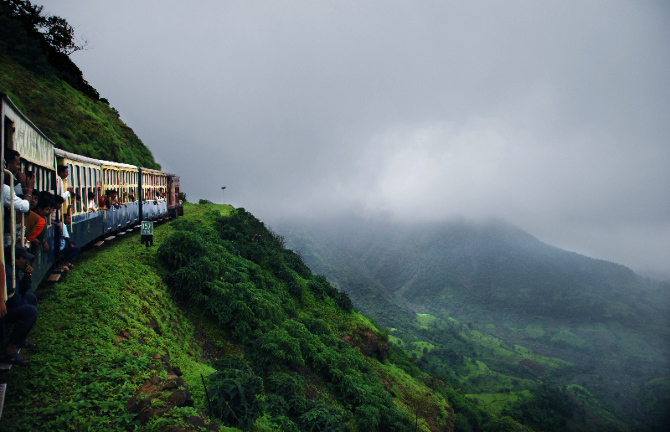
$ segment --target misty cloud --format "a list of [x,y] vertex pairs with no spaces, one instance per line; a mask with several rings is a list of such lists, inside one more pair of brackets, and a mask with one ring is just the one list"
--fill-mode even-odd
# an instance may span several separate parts
[[270,222],[282,216],[320,216],[354,212],[409,220],[501,216],[543,240],[571,250],[641,268],[670,271],[670,169],[670,7],[664,2],[313,2],[118,2],[47,1],[45,9],[67,19],[94,44],[94,49],[73,55],[88,81],[112,102],[168,171],[181,173],[183,188],[191,199],[205,198],[222,202],[221,186],[227,186],[225,201],[248,209]]

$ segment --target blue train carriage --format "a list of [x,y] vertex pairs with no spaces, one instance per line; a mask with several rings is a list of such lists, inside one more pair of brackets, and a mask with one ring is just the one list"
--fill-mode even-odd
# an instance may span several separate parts
[[96,203],[102,193],[102,170],[101,161],[55,148],[54,152],[58,166],[67,166],[69,176],[63,181],[65,186],[74,188],[69,198],[63,205],[62,212],[71,213],[71,223],[68,227],[70,238],[78,245],[83,246],[101,236],[104,232],[103,227],[105,217],[104,212],[91,211],[89,204],[89,196],[94,196]]
[[140,180],[140,208],[141,220],[161,220],[169,218],[168,211],[167,193],[168,187],[168,174],[164,172],[157,170],[145,168],[139,168]]
[[102,195],[113,190],[117,192],[119,207],[113,207],[105,212],[105,224],[104,228],[105,234],[117,232],[118,233],[124,233],[138,225],[140,220],[138,195],[139,191],[139,168],[135,166],[122,163],[107,161],[101,161],[102,167]]
[[[21,156],[22,172],[32,171],[35,176],[35,190],[55,192],[56,186],[56,162],[54,156],[54,143],[43,134],[17,107],[5,93],[0,92],[1,107],[0,111],[2,150],[2,158],[3,162],[5,149],[13,149],[19,152]],[[32,272],[33,291],[39,285],[55,261],[54,239],[55,231],[49,219],[46,228],[46,238],[49,245],[49,251],[45,252],[40,246],[31,248],[32,253],[36,256]],[[20,213],[15,213],[15,222],[18,227],[14,233],[7,233],[5,237],[4,224],[0,223],[0,238],[5,239],[5,245],[8,239],[15,244],[26,244],[24,222],[24,215]],[[6,217],[11,219],[11,211],[0,204],[0,213],[3,223]],[[0,259],[4,260],[4,248],[0,248]],[[4,288],[5,278],[1,277],[2,283]],[[10,221],[6,226],[12,226]]]

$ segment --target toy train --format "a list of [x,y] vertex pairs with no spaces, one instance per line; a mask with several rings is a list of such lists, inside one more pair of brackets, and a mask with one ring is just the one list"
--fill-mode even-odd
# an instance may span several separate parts
[[[0,111],[2,150],[3,162],[5,149],[14,149],[21,154],[22,172],[33,171],[35,176],[35,190],[56,192],[57,165],[68,166],[69,176],[65,180],[66,186],[74,189],[61,211],[68,211],[71,215],[70,238],[80,247],[131,229],[142,221],[151,220],[155,221],[183,216],[183,207],[180,199],[179,176],[161,171],[115,162],[105,161],[79,155],[55,148],[53,143],[21,112],[6,94],[0,92],[1,106]],[[32,277],[34,290],[42,281],[57,259],[57,248],[53,247],[58,235],[49,221],[47,225],[46,237],[50,247],[47,253],[41,247],[37,253]],[[120,207],[94,212],[86,211],[90,193],[97,202],[109,190],[117,190]],[[0,205],[0,214],[3,220],[8,209]],[[3,224],[0,224],[1,238],[5,239]],[[16,222],[21,223],[20,214]]]

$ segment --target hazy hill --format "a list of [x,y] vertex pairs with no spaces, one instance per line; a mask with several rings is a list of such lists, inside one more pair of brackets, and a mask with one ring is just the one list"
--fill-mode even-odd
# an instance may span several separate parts
[[[33,123],[62,149],[90,157],[127,163],[151,168],[160,169],[149,150],[132,130],[119,117],[119,113],[103,98],[99,99],[96,92],[83,78],[81,72],[63,53],[59,58],[60,69],[54,66],[54,53],[46,50],[37,32],[28,32],[21,22],[4,14],[0,14],[0,90],[8,94],[13,101]],[[75,89],[72,85],[76,85],[82,89]]]
[[[585,386],[602,406],[593,409],[617,413],[620,424],[644,422],[651,417],[667,422],[667,415],[663,413],[668,403],[668,350],[670,285],[640,277],[624,266],[587,257],[550,246],[514,226],[498,221],[483,223],[458,222],[406,225],[379,220],[345,218],[323,222],[286,221],[275,226],[286,237],[288,245],[300,253],[312,268],[325,274],[352,297],[356,306],[393,332],[408,351],[417,354],[426,369],[460,384],[471,394],[506,392],[510,377],[517,383],[518,390],[549,382],[559,386],[579,384]],[[536,381],[522,381],[524,360],[501,361],[503,354],[482,348],[471,331],[480,331],[498,338],[511,346],[521,345],[539,354],[571,362],[575,367],[559,367],[555,371],[529,368]],[[496,376],[483,386],[473,376],[473,370],[460,366],[475,359],[507,377]],[[464,330],[447,325],[453,317],[466,326]],[[442,323],[425,326],[425,313]],[[651,401],[644,399],[650,393],[661,396]],[[427,352],[417,351],[416,347],[428,347]],[[449,331],[460,336],[448,338]],[[509,401],[507,410],[517,402]]]

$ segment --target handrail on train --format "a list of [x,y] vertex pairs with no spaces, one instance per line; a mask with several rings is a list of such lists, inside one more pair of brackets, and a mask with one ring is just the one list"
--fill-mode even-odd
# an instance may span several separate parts
[[[11,258],[12,266],[15,261],[16,231],[16,221],[14,199],[13,199],[15,183],[13,173],[5,168],[2,169],[5,174],[9,174],[10,182],[10,219],[11,241]],[[3,244],[3,247],[0,252],[0,258],[4,264],[5,260],[4,251],[4,236],[2,240]],[[8,300],[7,295],[7,285],[3,283],[4,289],[4,295],[5,301]],[[14,275],[11,279],[11,285],[12,291],[15,287],[15,279]],[[4,196],[2,205],[4,206]],[[22,227],[24,226],[22,218]]]

